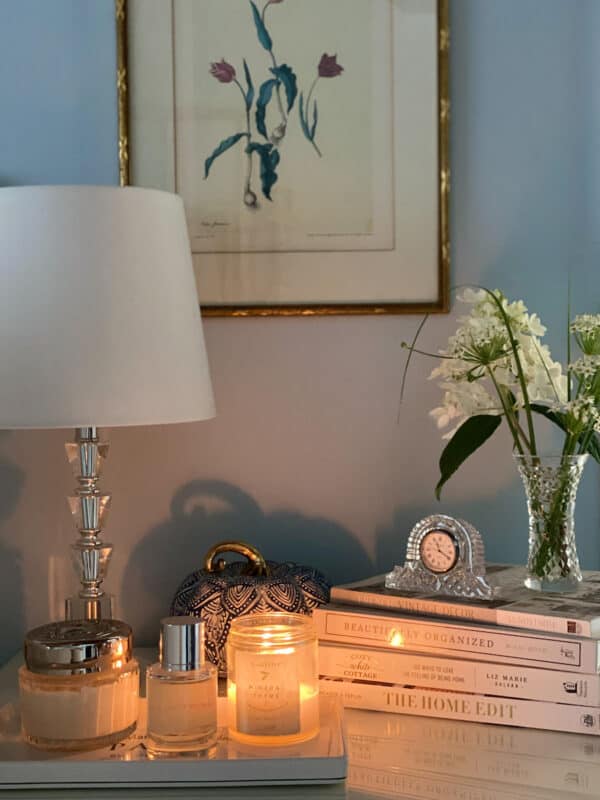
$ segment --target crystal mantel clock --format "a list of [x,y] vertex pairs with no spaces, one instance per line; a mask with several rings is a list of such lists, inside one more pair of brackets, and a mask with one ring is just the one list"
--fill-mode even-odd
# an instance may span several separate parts
[[488,599],[493,596],[493,590],[486,577],[483,542],[480,534],[470,523],[444,515],[432,515],[418,522],[409,535],[404,567],[397,566],[386,576],[385,585],[388,589],[434,593],[446,595]]

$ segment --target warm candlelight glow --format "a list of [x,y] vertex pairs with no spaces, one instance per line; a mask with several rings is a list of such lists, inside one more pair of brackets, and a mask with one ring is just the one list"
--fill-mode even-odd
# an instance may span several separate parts
[[251,744],[284,745],[305,741],[319,733],[319,704],[316,633],[311,618],[302,615],[286,614],[271,614],[238,618],[232,624],[227,646],[228,678],[228,723],[230,736],[236,740]]
[[399,648],[404,645],[404,638],[400,631],[392,630],[389,637],[390,646]]

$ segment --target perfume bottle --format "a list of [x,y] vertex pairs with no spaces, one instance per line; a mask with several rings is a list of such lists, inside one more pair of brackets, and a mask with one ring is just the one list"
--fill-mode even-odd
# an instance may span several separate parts
[[178,616],[161,619],[160,648],[160,661],[148,667],[147,674],[148,724],[148,739],[147,746],[150,756],[192,753],[207,751],[215,744],[217,737],[217,668],[204,660],[204,623],[192,616]]

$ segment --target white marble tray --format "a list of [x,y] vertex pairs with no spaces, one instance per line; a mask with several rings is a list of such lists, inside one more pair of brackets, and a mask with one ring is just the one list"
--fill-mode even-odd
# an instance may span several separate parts
[[[140,718],[137,731],[125,741],[113,747],[85,753],[70,755],[49,754],[28,745],[21,739],[18,703],[15,688],[16,665],[12,662],[0,672],[0,789],[149,787],[265,786],[269,785],[326,784],[343,781],[346,775],[347,761],[339,705],[321,699],[321,734],[312,741],[300,745],[277,748],[248,747],[227,740],[225,728],[220,729],[219,740],[211,757],[148,759],[144,744],[146,700],[140,700]],[[219,720],[225,710],[224,698],[219,698]]]

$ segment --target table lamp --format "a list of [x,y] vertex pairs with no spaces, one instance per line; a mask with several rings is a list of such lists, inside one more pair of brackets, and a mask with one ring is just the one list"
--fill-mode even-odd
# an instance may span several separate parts
[[112,600],[101,588],[113,547],[100,538],[111,498],[97,487],[108,447],[97,435],[100,427],[179,423],[208,419],[215,413],[183,205],[178,196],[148,189],[81,186],[41,186],[35,187],[0,188],[0,429],[76,428],[76,440],[65,447],[77,479],[77,487],[68,504],[80,534],[71,549],[82,586],[77,596],[66,600],[66,618],[94,620],[113,616]]

